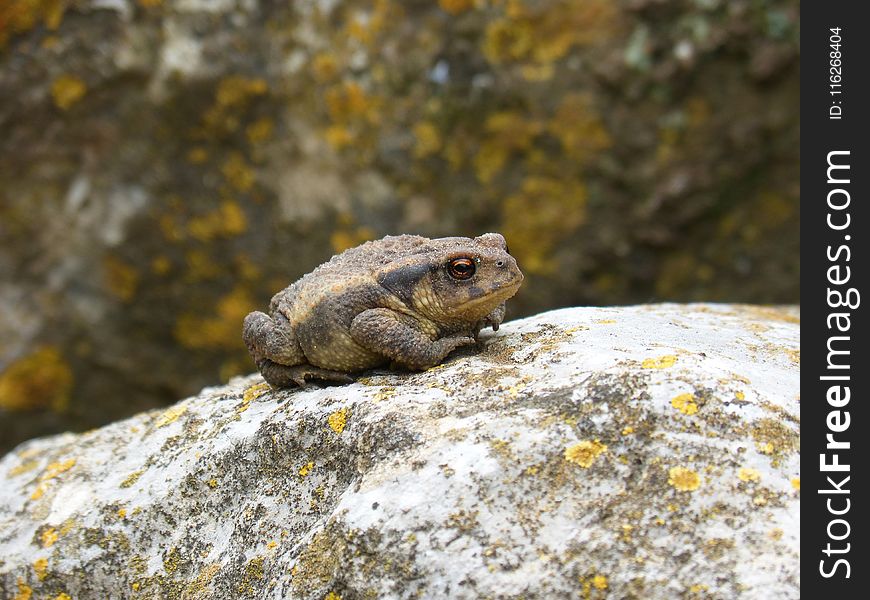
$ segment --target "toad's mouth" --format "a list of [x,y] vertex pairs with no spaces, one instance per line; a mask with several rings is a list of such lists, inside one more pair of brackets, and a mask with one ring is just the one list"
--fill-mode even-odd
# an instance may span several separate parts
[[522,283],[523,278],[517,278],[502,285],[491,288],[488,293],[472,298],[463,303],[463,308],[470,308],[484,303],[488,304],[499,303],[508,299],[515,295]]

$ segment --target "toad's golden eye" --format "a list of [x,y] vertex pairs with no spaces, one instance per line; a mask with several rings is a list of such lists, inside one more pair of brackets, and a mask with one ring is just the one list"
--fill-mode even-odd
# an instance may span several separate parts
[[448,265],[448,272],[453,279],[466,280],[472,277],[476,270],[475,262],[469,258],[457,258],[450,261]]

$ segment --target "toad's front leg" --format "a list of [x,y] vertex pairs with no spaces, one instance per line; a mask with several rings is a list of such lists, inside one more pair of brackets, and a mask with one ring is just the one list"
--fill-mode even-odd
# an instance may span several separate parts
[[458,347],[476,343],[471,335],[463,335],[432,340],[420,327],[415,319],[389,309],[376,308],[364,311],[355,317],[351,324],[350,333],[354,340],[367,349],[389,358],[394,362],[413,370],[423,370],[438,364],[451,352]]

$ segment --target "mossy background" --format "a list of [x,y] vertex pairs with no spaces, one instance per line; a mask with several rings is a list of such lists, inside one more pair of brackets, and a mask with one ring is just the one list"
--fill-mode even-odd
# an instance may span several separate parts
[[509,319],[560,306],[694,300],[767,303],[799,303],[799,2],[782,0],[461,0],[273,2],[170,0],[10,0],[0,10],[0,451],[34,435],[91,427],[173,400],[252,368],[240,339],[240,323],[247,311],[266,306],[271,295],[338,251],[375,237],[406,232],[434,236],[503,232],[528,279],[509,309]]

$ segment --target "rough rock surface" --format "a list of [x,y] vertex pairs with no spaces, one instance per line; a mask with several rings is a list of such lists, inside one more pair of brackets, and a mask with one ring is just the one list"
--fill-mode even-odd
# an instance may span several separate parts
[[799,2],[795,0],[376,0],[1,0],[0,5],[0,450],[35,435],[88,429],[194,393],[210,383],[251,370],[237,330],[243,316],[342,248],[387,234],[417,233],[432,237],[502,231],[529,279],[511,307],[517,317],[559,306],[674,300],[686,301],[795,302],[799,299]]
[[258,376],[239,378],[161,411],[153,411],[79,435],[68,434],[24,443],[0,463],[0,596],[90,598],[565,598],[799,598],[799,330],[797,310],[733,305],[652,305],[635,307],[564,309],[505,324],[480,354],[461,353],[447,364],[416,375],[374,371],[351,386],[270,391]]

